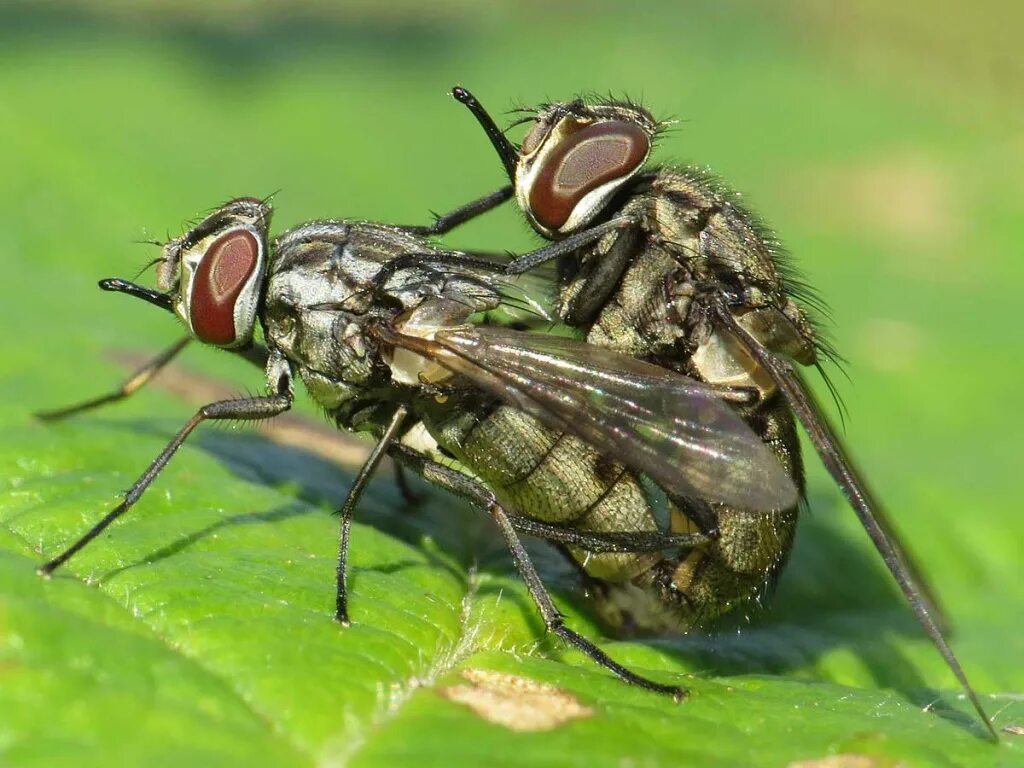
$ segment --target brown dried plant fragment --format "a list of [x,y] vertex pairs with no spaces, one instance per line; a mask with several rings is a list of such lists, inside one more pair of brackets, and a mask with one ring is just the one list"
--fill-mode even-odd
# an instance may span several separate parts
[[532,732],[552,730],[570,721],[592,716],[595,711],[581,703],[572,695],[556,687],[515,675],[467,667],[460,675],[471,684],[441,687],[438,692],[446,698],[469,707],[477,715],[490,722],[517,732]]
[[821,758],[791,762],[787,768],[906,768],[906,763],[864,755],[854,754],[838,754]]

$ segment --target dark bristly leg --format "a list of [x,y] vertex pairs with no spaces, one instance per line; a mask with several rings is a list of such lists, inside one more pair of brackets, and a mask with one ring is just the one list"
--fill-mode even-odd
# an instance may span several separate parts
[[[44,421],[56,421],[124,399],[139,390],[147,384],[189,344],[193,337],[187,336],[181,339],[135,371],[123,382],[119,388],[107,394],[70,406],[54,410],[35,412],[34,417]],[[266,348],[262,344],[255,343],[243,349],[225,350],[249,362],[262,370],[265,368],[268,355]]]
[[34,413],[35,417],[44,421],[55,421],[124,399],[140,389],[155,377],[191,340],[191,336],[186,336],[176,342],[136,370],[114,391],[67,407]]
[[413,234],[424,236],[440,236],[449,232],[462,224],[495,208],[513,197],[514,189],[510,184],[494,192],[472,201],[443,215],[437,215],[432,225],[402,225],[400,228]]
[[506,510],[507,515],[517,533],[542,539],[554,543],[577,547],[595,553],[635,553],[657,551],[669,549],[690,549],[710,543],[714,538],[704,533],[688,533],[678,534],[655,531],[621,532],[583,532],[536,521],[530,518],[514,514]]
[[[453,253],[460,265],[471,267],[476,266],[493,269],[498,267],[505,275],[516,275],[524,273],[543,264],[557,259],[595,242],[610,232],[627,229],[637,224],[636,220],[630,216],[620,216],[534,250],[518,255],[510,253],[502,254],[479,251],[461,251]],[[423,262],[423,256],[416,254],[404,254],[391,262],[374,279],[375,286],[382,286],[390,276],[400,269]],[[508,263],[500,267],[499,260],[502,256],[514,258]]]
[[40,575],[49,575],[95,538],[106,528],[135,504],[193,430],[205,420],[260,420],[272,417],[289,410],[293,398],[283,383],[278,394],[260,397],[221,401],[209,404],[201,408],[172,439],[125,495],[124,500],[78,540],[62,553],[39,568]]
[[577,233],[531,252],[519,255],[505,267],[505,274],[520,274],[528,271],[542,264],[559,258],[597,241],[606,234],[613,231],[626,229],[635,225],[637,220],[629,216],[621,216]]
[[[497,502],[492,492],[473,478],[436,462],[406,446],[399,443],[393,445],[389,453],[429,481],[473,502],[475,506],[484,510],[498,525],[511,551],[517,569],[524,580],[540,612],[546,628],[626,682],[651,691],[672,696],[677,701],[684,699],[688,693],[684,688],[661,684],[638,675],[613,660],[591,642],[566,626],[562,616],[552,601],[517,534],[515,520],[524,521],[522,517],[509,515]],[[581,534],[600,538],[602,534]],[[558,537],[552,535],[551,540],[560,541]],[[607,551],[629,551],[611,549]],[[550,529],[554,527],[540,525]]]
[[504,509],[495,502],[488,511],[498,526],[512,554],[516,567],[527,586],[540,612],[547,629],[629,684],[655,692],[672,696],[675,701],[682,701],[688,693],[685,688],[661,684],[636,674],[613,660],[593,643],[565,625],[563,617],[551,599]]
[[360,470],[351,487],[340,513],[342,518],[339,543],[339,554],[336,575],[336,620],[344,626],[350,625],[347,609],[347,563],[352,519],[359,500],[369,480],[393,441],[398,435],[408,413],[406,406],[400,406],[395,412],[391,421]]
[[[506,275],[519,275],[543,264],[557,259],[595,242],[610,232],[626,229],[635,225],[637,220],[630,216],[621,216],[532,251],[518,255],[509,253],[504,255],[513,259],[503,266],[498,260],[502,255],[480,252],[453,251],[447,254],[448,261],[470,269],[477,267],[485,270],[498,271]],[[373,277],[372,284],[375,293],[382,289],[390,277],[402,269],[422,265],[426,259],[437,259],[437,255],[428,253],[405,253],[392,260]]]
[[406,471],[402,465],[396,462],[393,462],[394,475],[396,484],[404,501],[408,507],[415,507],[422,503],[423,499],[422,494],[413,489],[411,485]]

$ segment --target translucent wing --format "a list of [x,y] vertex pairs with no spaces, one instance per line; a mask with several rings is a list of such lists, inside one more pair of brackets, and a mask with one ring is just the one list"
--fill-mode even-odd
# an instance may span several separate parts
[[439,331],[431,341],[388,332],[386,340],[426,356],[556,429],[575,434],[606,454],[651,477],[670,495],[696,497],[752,510],[787,509],[795,504],[799,493],[774,454],[713,390],[684,376],[612,351],[568,338],[481,326]]

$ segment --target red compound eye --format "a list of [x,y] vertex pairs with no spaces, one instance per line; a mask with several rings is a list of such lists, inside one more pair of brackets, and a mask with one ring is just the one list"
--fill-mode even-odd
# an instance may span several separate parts
[[204,342],[222,346],[235,343],[237,335],[234,316],[236,302],[257,267],[259,256],[259,244],[255,236],[247,230],[235,230],[222,235],[213,242],[199,263],[193,280],[190,310],[193,331],[198,339]]
[[544,159],[533,184],[529,199],[531,211],[538,222],[549,230],[557,230],[564,225],[571,215],[574,208],[588,193],[608,182],[629,176],[643,163],[650,149],[650,139],[640,127],[626,122],[612,121],[592,124],[569,135]]

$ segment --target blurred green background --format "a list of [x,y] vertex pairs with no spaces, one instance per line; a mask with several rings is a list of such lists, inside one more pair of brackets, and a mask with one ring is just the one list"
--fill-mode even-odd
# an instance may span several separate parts
[[[663,679],[690,672],[694,698],[681,708],[619,685],[580,657],[547,640],[493,533],[452,500],[433,496],[417,515],[406,515],[386,473],[375,484],[354,538],[353,629],[340,634],[330,621],[335,522],[329,517],[352,475],[309,451],[272,442],[258,432],[209,429],[181,454],[137,509],[49,583],[32,571],[111,505],[195,406],[165,382],[119,407],[53,427],[33,423],[28,413],[100,392],[125,374],[124,358],[152,354],[181,332],[166,315],[95,289],[97,277],[135,275],[155,253],[134,241],[178,233],[186,220],[230,197],[274,193],[276,230],[313,217],[346,216],[415,223],[501,185],[501,169],[474,121],[445,94],[455,82],[470,87],[493,112],[581,91],[626,92],[680,123],[661,145],[658,158],[711,166],[772,223],[834,310],[836,345],[849,360],[850,383],[839,381],[850,412],[849,443],[938,588],[957,627],[954,646],[999,728],[1024,725],[1024,592],[1020,383],[1024,366],[1020,289],[1024,272],[1024,62],[1019,41],[1024,5],[1008,2],[658,2],[227,2],[0,2],[0,427],[0,763],[6,765],[249,764],[782,765],[829,759],[815,765],[1020,765],[1022,737],[1006,732],[999,748],[983,742],[953,680],[906,610],[848,509],[809,456],[811,509],[771,610],[741,618],[715,636],[602,643],[612,654]],[[593,710],[590,716],[544,733],[516,733],[451,700],[467,665],[511,672],[569,689]],[[509,207],[453,233],[451,244],[523,251],[537,241]],[[214,350],[189,351],[171,379],[187,390],[207,374],[237,390],[262,386],[259,375]],[[594,637],[600,633],[569,579],[537,549],[569,619]]]

